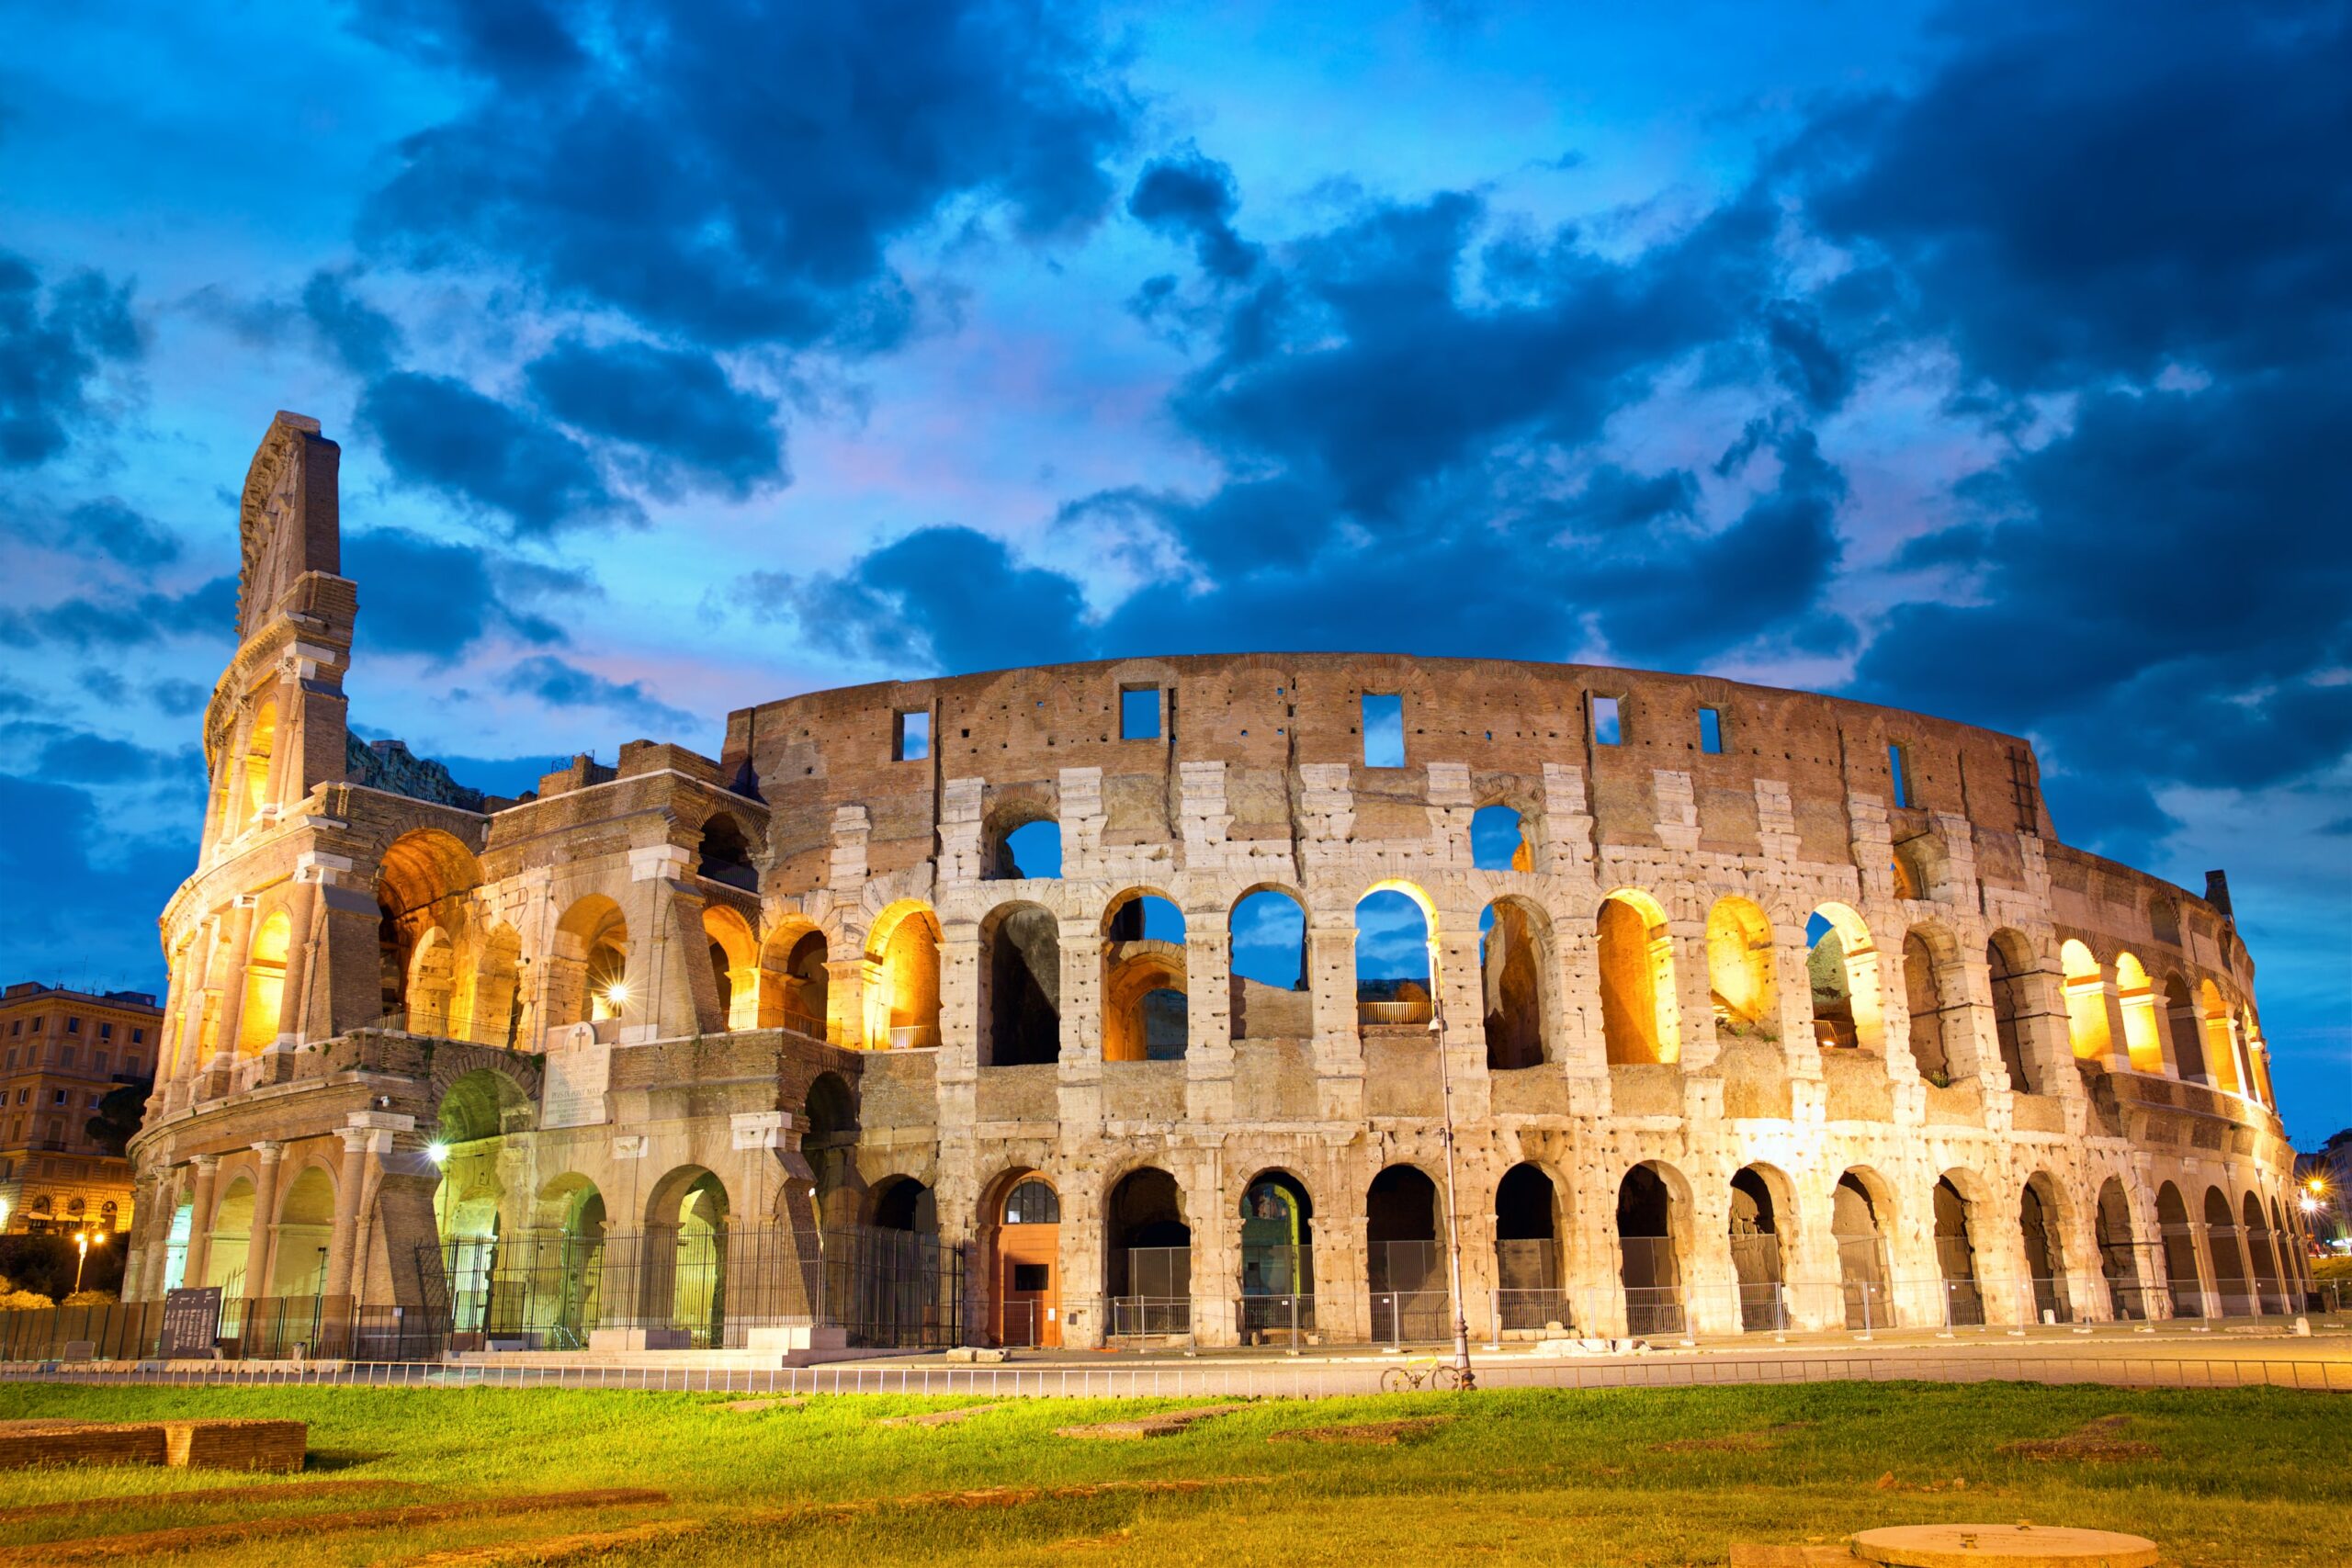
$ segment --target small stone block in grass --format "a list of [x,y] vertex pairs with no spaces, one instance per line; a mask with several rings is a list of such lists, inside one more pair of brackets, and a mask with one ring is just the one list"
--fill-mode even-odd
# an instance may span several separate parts
[[1426,1438],[1453,1417],[1447,1416],[1422,1416],[1383,1421],[1296,1428],[1275,1432],[1268,1437],[1268,1442],[1302,1442],[1374,1446],[1392,1446]]
[[1103,1440],[1127,1440],[1172,1436],[1204,1421],[1247,1407],[1237,1403],[1182,1409],[1126,1420],[1056,1428],[1056,1436],[1076,1438]]
[[290,1472],[303,1468],[308,1424],[292,1420],[236,1419],[164,1421],[166,1462],[175,1467]]

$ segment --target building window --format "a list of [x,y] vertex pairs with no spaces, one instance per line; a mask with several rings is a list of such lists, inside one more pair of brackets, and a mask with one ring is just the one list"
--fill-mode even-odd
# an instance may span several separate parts
[[10,1032],[12,1037],[20,1036],[23,1031],[24,1021],[21,1018],[12,1021]]
[[931,714],[926,710],[899,712],[895,718],[893,757],[895,761],[912,761],[928,759],[930,752],[931,730]]
[[71,1067],[75,1065],[77,1058],[77,1049],[73,1046],[62,1046],[58,1053],[58,1065],[62,1067]]
[[1622,743],[1623,736],[1620,710],[1620,700],[1616,697],[1595,694],[1591,699],[1593,740],[1599,745],[1614,746]]
[[135,1076],[140,1074],[141,1070],[141,1059],[139,1055],[133,1054],[125,1058],[125,1069],[127,1073]]
[[1362,725],[1364,748],[1363,765],[1374,768],[1400,768],[1406,766],[1401,694],[1364,694],[1361,700]]
[[99,1025],[98,1035],[101,1040],[111,1040],[113,1033],[113,1026],[111,1022],[102,1021]]
[[107,1071],[110,1060],[110,1052],[101,1050],[94,1053],[93,1059],[93,1071],[103,1075]]
[[1894,806],[1900,809],[1912,807],[1911,776],[1907,747],[1899,741],[1888,746],[1888,761],[1891,794]]
[[144,1032],[142,1027],[133,1027],[130,1038],[132,1043],[143,1043]]
[[66,1032],[70,1034],[80,1033],[82,1020],[76,1016],[68,1016],[66,1020]]
[[28,1103],[30,1089],[26,1088],[20,1088],[17,1092],[17,1102],[20,1106]]
[[1161,689],[1156,685],[1122,687],[1120,694],[1120,739],[1155,739],[1160,738],[1162,732],[1160,701]]
[[68,1103],[68,1091],[62,1089],[52,1090],[52,1105],[62,1107]]
[[1699,711],[1700,742],[1702,752],[1719,755],[1724,750],[1720,711],[1712,707],[1702,707]]
[[5,1053],[5,1065],[6,1068],[12,1069],[17,1066],[17,1050],[12,1046]]
[[86,1108],[93,1111],[98,1110],[100,1106],[101,1096],[96,1092],[87,1094],[85,1101]]

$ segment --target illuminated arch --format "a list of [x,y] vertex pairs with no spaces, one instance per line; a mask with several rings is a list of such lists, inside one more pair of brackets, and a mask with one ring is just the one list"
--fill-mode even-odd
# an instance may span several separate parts
[[1596,928],[1606,1059],[1610,1065],[1671,1063],[1678,1059],[1679,1041],[1671,942],[1665,909],[1650,895],[1638,889],[1622,888],[1610,893],[1599,910]]
[[2100,964],[2084,942],[2070,938],[2061,945],[2060,954],[2070,1043],[2075,1057],[2085,1060],[2104,1060],[2112,1046],[2106,1003],[2105,982]]
[[236,1049],[240,1055],[254,1055],[274,1044],[280,1033],[286,976],[290,949],[290,919],[287,911],[283,908],[270,913],[254,931],[249,948]]
[[2115,960],[2115,981],[2127,1055],[2132,1070],[2144,1074],[2160,1075],[2165,1071],[2164,1053],[2154,985],[2142,963],[2130,952],[2122,952]]
[[758,1027],[761,1004],[760,945],[748,919],[740,911],[721,904],[706,904],[701,920],[718,1004],[718,1025],[723,1032]]
[[1710,910],[1706,925],[1706,946],[1711,997],[1718,1037],[1734,1038],[1755,1035],[1777,1039],[1779,1029],[1774,936],[1770,921],[1760,908],[1745,897],[1728,897],[1718,899]]
[[869,929],[865,950],[876,977],[866,987],[865,1040],[870,1048],[924,1049],[939,1044],[941,927],[932,906],[921,900],[904,899],[887,906]]

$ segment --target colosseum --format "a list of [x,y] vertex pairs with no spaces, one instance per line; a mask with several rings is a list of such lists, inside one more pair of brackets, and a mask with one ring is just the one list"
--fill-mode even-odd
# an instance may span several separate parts
[[198,866],[160,918],[170,973],[164,1067],[135,1148],[139,1200],[129,1295],[220,1286],[224,1341],[256,1355],[293,1340],[369,1356],[448,1349],[831,1355],[876,1346],[1412,1341],[1451,1332],[1447,1245],[1459,1240],[1462,1314],[1481,1338],[1989,1326],[2291,1311],[2307,1273],[2246,953],[2218,873],[2200,897],[2057,841],[2025,740],[1915,714],[1716,679],[1570,665],[1370,655],[1227,655],[1071,664],[820,691],[732,712],[718,758],[649,739],[571,761],[519,798],[481,797],[395,744],[352,739],[342,688],[364,586],[339,575],[337,448],[309,418],[277,416],[243,491],[240,642],[205,715],[210,798]]

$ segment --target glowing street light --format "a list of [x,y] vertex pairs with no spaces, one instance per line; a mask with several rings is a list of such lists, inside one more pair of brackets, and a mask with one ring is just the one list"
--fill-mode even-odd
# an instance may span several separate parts
[[615,980],[605,989],[604,995],[607,1005],[616,1010],[625,1007],[629,998],[628,987],[624,981]]
[[94,1244],[102,1248],[106,1244],[106,1234],[85,1229],[76,1235],[78,1254],[74,1292],[78,1294],[82,1289],[83,1276],[90,1248]]
[[443,1166],[449,1155],[449,1146],[445,1143],[437,1140],[428,1144],[424,1151],[427,1157],[436,1167]]

